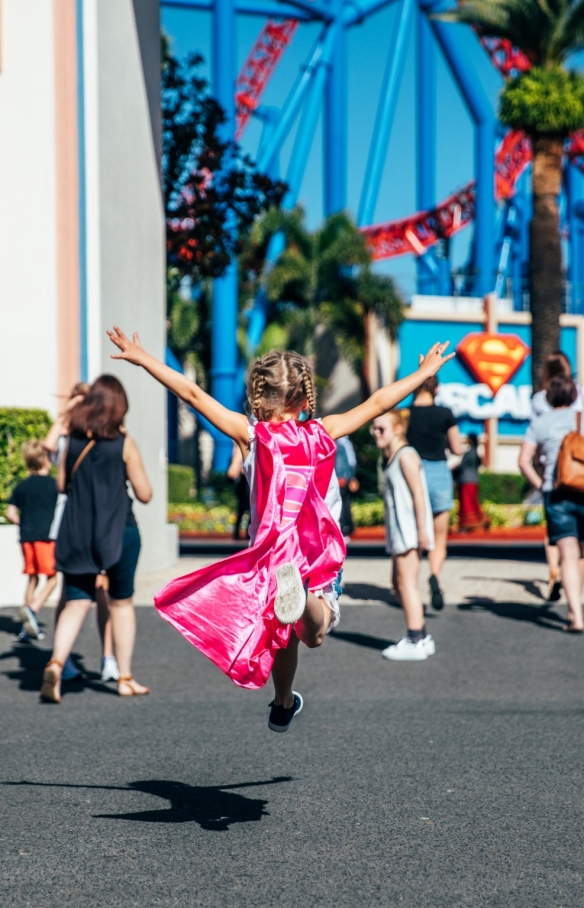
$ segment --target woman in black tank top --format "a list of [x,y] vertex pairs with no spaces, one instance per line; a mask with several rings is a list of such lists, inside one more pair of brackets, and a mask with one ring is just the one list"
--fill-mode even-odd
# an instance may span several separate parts
[[137,683],[130,674],[135,632],[135,617],[132,603],[134,576],[140,549],[140,537],[127,487],[128,480],[138,501],[148,503],[152,493],[136,444],[123,428],[123,421],[128,408],[127,398],[121,383],[113,376],[103,375],[95,381],[85,399],[72,412],[68,450],[59,467],[58,485],[68,496],[56,544],[57,569],[63,572],[66,603],[56,626],[53,653],[44,674],[41,699],[60,703],[60,681],[62,667],[70,653],[99,588],[108,590],[115,652],[119,668],[118,693],[124,697],[148,693],[148,689]]

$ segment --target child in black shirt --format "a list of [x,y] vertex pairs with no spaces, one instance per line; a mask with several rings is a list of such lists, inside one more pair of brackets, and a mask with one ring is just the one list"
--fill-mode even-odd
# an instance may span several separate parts
[[[57,500],[57,490],[55,480],[48,475],[50,466],[47,453],[39,440],[32,439],[23,445],[23,456],[29,472],[27,478],[16,485],[12,493],[7,510],[8,520],[20,526],[20,538],[25,563],[24,572],[29,577],[25,597],[25,604],[19,609],[24,623],[19,639],[33,638],[41,640],[44,636],[38,625],[37,615],[57,584],[55,564],[55,542],[49,538]],[[46,575],[46,584],[38,591],[39,575]]]

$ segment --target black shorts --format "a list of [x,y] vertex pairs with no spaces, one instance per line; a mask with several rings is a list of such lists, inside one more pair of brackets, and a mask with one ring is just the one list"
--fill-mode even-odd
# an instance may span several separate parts
[[584,543],[584,496],[556,491],[544,492],[544,504],[549,540],[550,544],[554,545],[562,538],[573,537]]
[[[134,593],[134,578],[141,546],[139,530],[136,526],[127,526],[124,530],[122,553],[118,562],[107,571],[109,582],[109,597],[117,600],[130,599]],[[95,587],[96,574],[72,574],[64,573],[65,601],[86,600],[96,601],[96,591]]]

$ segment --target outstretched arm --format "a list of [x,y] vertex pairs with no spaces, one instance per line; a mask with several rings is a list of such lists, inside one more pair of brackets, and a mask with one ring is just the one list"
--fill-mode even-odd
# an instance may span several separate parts
[[196,410],[217,428],[235,441],[246,455],[249,447],[249,437],[247,429],[247,418],[242,414],[228,409],[218,402],[193,382],[180,373],[170,368],[143,349],[137,333],[133,334],[133,341],[129,340],[117,326],[106,333],[119,350],[119,354],[112,354],[112,359],[121,359],[142,367],[158,381]]
[[443,364],[455,356],[454,352],[444,357],[444,353],[450,342],[434,344],[428,353],[421,361],[418,370],[402,379],[380,389],[373,394],[363,403],[344,414],[326,416],[322,421],[324,427],[330,436],[334,439],[353,433],[368,422],[381,415],[394,407],[423,383],[429,377],[436,374]]

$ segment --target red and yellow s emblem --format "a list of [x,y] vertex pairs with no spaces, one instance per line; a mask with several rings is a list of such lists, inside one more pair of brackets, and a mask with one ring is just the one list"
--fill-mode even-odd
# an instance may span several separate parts
[[486,384],[494,394],[512,378],[530,353],[530,348],[515,334],[498,334],[483,332],[468,335],[457,345],[457,351],[469,369],[480,382]]

